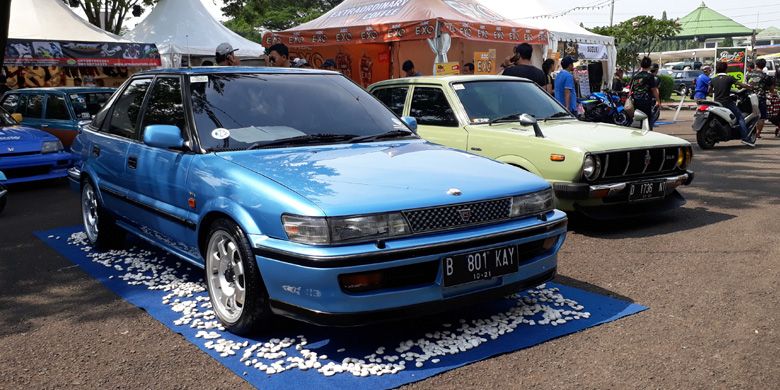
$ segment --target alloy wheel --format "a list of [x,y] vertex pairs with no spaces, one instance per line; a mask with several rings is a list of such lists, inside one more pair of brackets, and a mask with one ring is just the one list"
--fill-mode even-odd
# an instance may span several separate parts
[[206,269],[208,281],[208,286],[213,298],[212,302],[214,311],[225,323],[236,323],[240,318],[245,305],[246,295],[246,282],[242,257],[237,244],[232,236],[226,232],[220,230],[211,235],[207,249]]

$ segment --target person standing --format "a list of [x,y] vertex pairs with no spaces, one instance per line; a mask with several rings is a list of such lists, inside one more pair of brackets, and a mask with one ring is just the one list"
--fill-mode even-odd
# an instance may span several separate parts
[[744,88],[750,88],[749,85],[739,82],[732,76],[726,73],[728,66],[727,62],[718,61],[716,65],[716,76],[711,81],[712,88],[714,92],[714,100],[730,110],[734,114],[738,121],[740,128],[742,139],[742,143],[753,148],[755,145],[749,138],[749,133],[742,113],[735,102],[730,98],[732,85]]
[[577,116],[577,105],[576,92],[574,78],[572,73],[574,69],[574,58],[566,56],[561,61],[561,65],[562,69],[555,78],[554,91],[556,100],[564,106],[572,115]]
[[[660,108],[660,98],[658,88],[655,81],[655,78],[650,71],[652,64],[650,57],[644,57],[640,63],[641,71],[632,78],[629,84],[631,96],[634,102],[635,110],[639,110],[646,114],[650,119],[654,113],[653,110]],[[649,120],[649,125],[651,131],[654,124],[652,120]]]
[[768,117],[767,100],[767,93],[772,86],[772,82],[771,77],[767,75],[764,71],[766,64],[766,60],[762,58],[755,61],[755,66],[754,70],[746,75],[747,83],[752,87],[753,91],[757,94],[760,117],[756,127],[756,134],[757,138],[761,138],[761,133],[764,127],[765,121]]
[[406,60],[402,65],[402,69],[405,74],[405,77],[418,77],[423,75],[421,73],[416,71],[414,63],[410,60]]
[[696,78],[695,85],[694,100],[702,100],[706,99],[708,92],[709,94],[710,84],[711,80],[709,76],[711,74],[712,68],[709,66],[705,66],[701,69],[703,73]]
[[461,74],[464,75],[473,75],[475,70],[475,67],[473,63],[469,62],[469,63],[464,64],[462,69],[461,70]]
[[233,48],[229,43],[225,42],[218,45],[218,46],[215,52],[215,58],[217,65],[222,66],[240,66],[240,60],[235,56],[234,52],[238,50]]
[[523,77],[535,82],[540,87],[544,88],[547,83],[547,80],[544,72],[540,69],[531,64],[531,60],[533,52],[533,47],[527,43],[521,43],[514,49],[518,57],[517,62],[513,65],[505,69],[502,74],[508,76]]
[[542,66],[542,70],[545,75],[546,82],[544,88],[551,96],[554,95],[554,81],[552,76],[552,72],[555,65],[555,60],[548,58],[543,62]]
[[614,75],[613,79],[612,88],[612,92],[617,93],[621,93],[625,86],[623,81],[624,73],[622,69],[621,68],[617,68]]
[[289,58],[289,51],[287,46],[282,43],[278,43],[271,46],[268,50],[267,59],[271,67],[286,67],[288,68],[292,66],[291,62]]

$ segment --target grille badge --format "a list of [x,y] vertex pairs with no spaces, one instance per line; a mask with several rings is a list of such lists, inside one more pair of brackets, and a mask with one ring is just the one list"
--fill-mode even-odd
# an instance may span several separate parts
[[10,152],[14,152],[15,150],[15,148],[13,147],[7,147],[7,151]]
[[454,188],[450,188],[447,192],[448,195],[457,196],[458,196],[462,195],[462,191],[460,189]]
[[646,171],[650,164],[652,159],[651,156],[651,154],[649,150],[647,150],[645,155],[644,162],[644,171]]
[[462,222],[466,223],[470,222],[470,221],[472,217],[472,213],[471,209],[459,209],[458,212],[461,218]]

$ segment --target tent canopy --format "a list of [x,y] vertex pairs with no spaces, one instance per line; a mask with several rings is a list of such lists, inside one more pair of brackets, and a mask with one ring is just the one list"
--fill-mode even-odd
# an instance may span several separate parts
[[[214,56],[216,48],[220,43],[227,42],[237,49],[236,55],[240,57],[257,58],[263,55],[265,49],[259,44],[248,40],[233,32],[211,16],[203,5],[200,0],[160,0],[148,16],[131,31],[125,34],[124,38],[146,42],[155,42],[162,56],[169,57],[174,53],[180,59],[180,55],[209,56]],[[170,63],[165,65],[174,66],[178,65]]]
[[264,38],[264,44],[270,45],[276,42],[282,42],[290,46],[303,45],[309,46],[343,44],[392,42],[435,38],[437,26],[441,33],[448,33],[454,38],[482,41],[512,43],[526,42],[536,44],[546,44],[548,34],[544,29],[534,28],[506,19],[477,0],[346,0],[317,19],[278,33],[267,33]]
[[772,26],[763,30],[756,35],[756,39],[759,40],[763,40],[780,39],[780,29],[776,27]]
[[753,30],[709,8],[702,2],[700,6],[690,13],[679,20],[681,27],[681,31],[676,35],[675,39],[691,39],[722,38],[729,37],[748,36],[752,34]]
[[48,40],[94,42],[130,42],[118,36],[105,31],[89,23],[78,16],[61,0],[24,0],[22,1],[12,1],[8,37],[15,39],[25,39]]

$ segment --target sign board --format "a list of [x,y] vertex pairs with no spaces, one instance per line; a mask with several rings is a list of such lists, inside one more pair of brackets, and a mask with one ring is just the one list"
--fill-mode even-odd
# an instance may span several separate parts
[[578,44],[574,42],[559,42],[558,47],[558,53],[560,53],[561,58],[568,56],[575,59],[579,58],[578,55]]
[[154,44],[136,43],[104,43],[69,41],[52,41],[9,39],[6,46],[4,64],[20,66],[124,66],[149,67],[160,66],[161,62],[158,50]]
[[579,93],[581,97],[586,97],[591,94],[590,87],[589,75],[587,69],[575,69],[574,74],[575,79],[579,86]]
[[460,64],[457,62],[448,62],[446,63],[437,63],[434,68],[435,70],[434,75],[438,76],[451,75],[459,75],[461,71]]
[[724,62],[728,64],[726,73],[732,76],[740,82],[744,82],[746,67],[746,61],[747,57],[745,48],[718,48],[716,54],[716,61]]
[[479,75],[492,75],[496,73],[495,67],[496,53],[495,49],[490,49],[492,50],[486,51],[474,52],[474,60],[475,70],[474,74]]
[[600,61],[608,59],[607,49],[606,45],[600,44],[587,44],[579,43],[577,46],[578,59],[583,60],[591,60]]

